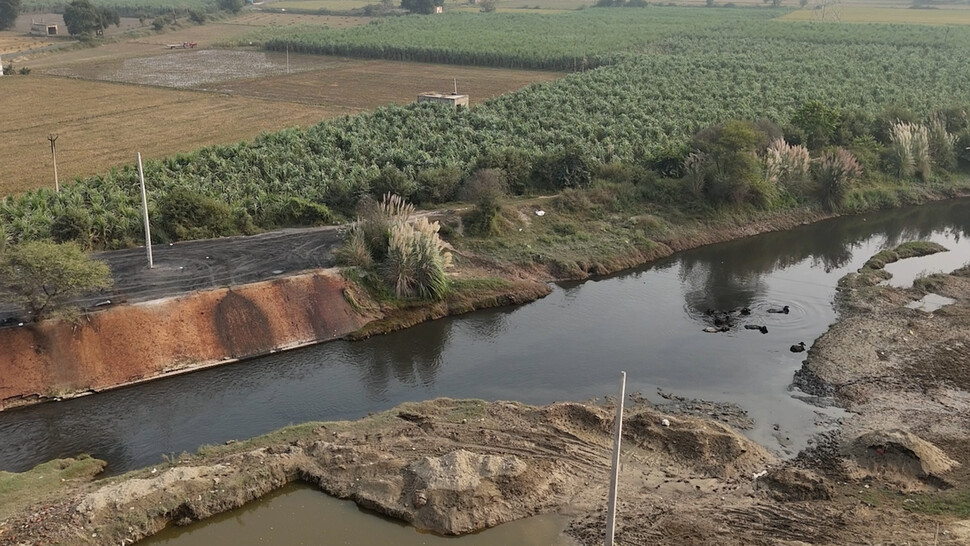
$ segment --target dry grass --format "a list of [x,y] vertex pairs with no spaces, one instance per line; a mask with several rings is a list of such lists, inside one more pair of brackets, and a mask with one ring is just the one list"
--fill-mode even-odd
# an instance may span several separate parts
[[932,25],[970,25],[970,9],[951,8],[935,9],[909,9],[902,7],[878,7],[858,5],[833,5],[822,9],[801,10],[790,13],[779,19],[790,21],[820,21],[854,23],[898,23]]
[[188,152],[209,144],[230,143],[251,138],[261,132],[297,125],[308,126],[324,118],[345,113],[347,110],[282,102],[278,103],[219,94],[182,91],[31,75],[27,77],[3,77],[4,92],[0,94],[0,109],[5,112],[3,122],[3,144],[0,148],[0,195],[52,184],[48,133],[57,133],[58,169],[61,180],[108,170],[111,166],[133,162],[135,151],[146,157],[160,157],[181,152]]

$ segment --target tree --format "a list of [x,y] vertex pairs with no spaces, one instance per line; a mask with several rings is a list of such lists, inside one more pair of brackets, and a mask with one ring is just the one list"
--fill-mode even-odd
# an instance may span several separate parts
[[30,316],[32,321],[36,322],[63,310],[69,299],[101,289],[110,288],[112,281],[108,266],[89,257],[74,243],[59,244],[45,241],[37,241],[9,247],[0,256],[0,300],[20,305]]
[[244,0],[219,0],[218,5],[221,10],[227,11],[233,13],[239,13],[242,9],[244,5]]
[[96,7],[88,0],[75,0],[65,8],[63,17],[68,30],[71,35],[87,37],[99,33],[112,24],[120,27],[120,17],[117,11],[104,7]]
[[481,13],[491,13],[496,11],[497,0],[480,0],[479,4]]
[[412,13],[425,14],[431,14],[435,12],[435,7],[443,6],[444,0],[401,0],[401,7]]
[[0,0],[0,30],[4,30],[12,27],[14,24],[19,14],[20,8],[20,0]]

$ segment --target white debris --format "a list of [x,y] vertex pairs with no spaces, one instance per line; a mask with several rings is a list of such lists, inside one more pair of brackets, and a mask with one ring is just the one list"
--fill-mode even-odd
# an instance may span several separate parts
[[540,209],[535,211],[536,216],[537,216],[541,217],[545,215],[545,211]]
[[661,425],[664,427],[669,427],[670,425],[670,421],[667,419],[665,418],[661,420]]
[[753,479],[757,480],[758,479],[768,474],[767,470],[763,470],[763,471],[756,473],[753,475]]

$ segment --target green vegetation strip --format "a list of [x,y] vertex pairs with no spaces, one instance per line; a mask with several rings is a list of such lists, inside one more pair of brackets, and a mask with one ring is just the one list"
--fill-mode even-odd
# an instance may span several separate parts
[[[836,180],[825,206],[860,210],[918,200],[927,189],[950,187],[967,168],[970,131],[962,105],[970,104],[970,28],[953,28],[945,33],[917,26],[811,24],[768,21],[769,9],[630,8],[585,10],[558,16],[522,16],[522,30],[494,46],[500,54],[519,51],[524,59],[560,58],[564,53],[513,40],[516,35],[571,44],[572,52],[604,52],[624,40],[630,52],[612,55],[608,65],[545,84],[537,84],[470,109],[455,110],[429,104],[386,107],[373,113],[260,136],[251,142],[208,148],[145,165],[155,234],[162,241],[245,233],[282,226],[326,223],[353,216],[359,197],[392,191],[426,206],[462,197],[466,179],[479,167],[499,168],[512,193],[549,192],[588,185],[604,165],[620,166],[601,176],[635,186],[640,203],[672,203],[692,208],[746,201],[766,209],[819,202],[807,192],[787,194],[751,180],[758,168],[753,159],[780,130],[736,128],[737,142],[710,133],[702,143],[710,157],[729,156],[744,175],[708,173],[705,184],[727,180],[743,191],[692,187],[684,169],[699,130],[733,119],[770,120],[785,127],[785,137],[807,143],[814,158],[836,156],[830,146],[845,146],[859,162],[860,181]],[[130,167],[70,183],[58,194],[44,189],[0,201],[0,245],[51,237],[97,248],[129,247],[142,236],[135,169]],[[928,123],[928,115],[941,108],[949,147],[930,161],[922,151],[919,166],[893,164],[890,129],[897,120]],[[385,32],[388,48],[408,34],[409,25],[439,25],[455,20],[472,45],[477,43],[472,31],[502,27],[492,13],[451,18],[407,17],[340,34]],[[442,51],[439,42],[426,35],[429,51]],[[609,35],[595,42],[582,28]],[[747,199],[751,182],[760,201]],[[564,224],[556,236],[571,235]]]

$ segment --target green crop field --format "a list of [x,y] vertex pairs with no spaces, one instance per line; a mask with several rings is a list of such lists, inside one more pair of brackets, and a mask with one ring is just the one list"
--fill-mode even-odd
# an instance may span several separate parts
[[[184,13],[191,9],[200,9],[206,11],[214,11],[216,7],[216,0],[91,0],[93,5],[106,6],[116,10],[123,16],[129,17],[136,16],[140,14],[149,15],[168,13],[174,11]],[[21,0],[22,11],[46,13],[53,12],[62,12],[64,8],[71,0]]]
[[[935,28],[909,25],[854,25],[768,21],[769,10],[650,8],[642,9],[586,10],[559,16],[525,16],[507,19],[518,30],[489,50],[500,59],[547,60],[576,54],[576,44],[589,44],[590,51],[608,60],[600,68],[574,73],[556,81],[530,86],[464,111],[423,105],[386,107],[370,114],[324,122],[306,130],[286,130],[233,146],[213,147],[147,165],[153,200],[176,188],[187,187],[222,200],[263,227],[272,227],[274,214],[289,197],[308,199],[349,215],[360,195],[383,192],[389,183],[381,172],[392,166],[404,174],[390,182],[413,190],[449,169],[468,174],[487,156],[512,149],[526,161],[541,165],[543,158],[569,149],[598,164],[614,162],[647,166],[670,158],[683,159],[697,130],[731,119],[770,120],[786,126],[797,109],[813,101],[858,121],[848,138],[862,137],[870,148],[887,144],[877,128],[879,120],[893,122],[905,108],[922,117],[939,108],[970,105],[970,27],[953,27],[945,34]],[[78,182],[56,196],[47,189],[0,202],[0,235],[15,241],[46,237],[56,217],[69,207],[87,207],[96,202],[98,214],[114,214],[112,221],[99,220],[98,245],[117,245],[137,238],[137,199],[131,168]],[[497,14],[476,17],[402,18],[373,25],[318,34],[342,36],[343,43],[370,43],[379,29],[389,49],[422,41],[406,30],[453,21],[469,35],[469,43],[486,44],[473,30],[487,36]],[[428,35],[426,51],[444,53],[453,42]],[[611,25],[626,29],[601,36],[602,29]],[[570,47],[558,43],[571,31]],[[550,26],[548,18],[558,18],[564,23]]]
[[593,9],[557,14],[513,13],[448,13],[436,16],[411,16],[386,19],[347,31],[312,28],[269,29],[253,39],[274,50],[290,49],[299,52],[453,64],[539,69],[578,70],[610,63],[619,52],[644,51],[663,37],[705,29],[709,32],[729,32],[733,25],[762,24],[779,13],[771,10],[704,10],[688,8],[644,8],[640,9]]

